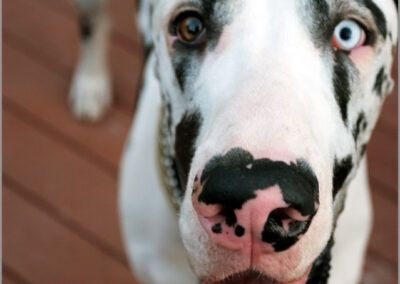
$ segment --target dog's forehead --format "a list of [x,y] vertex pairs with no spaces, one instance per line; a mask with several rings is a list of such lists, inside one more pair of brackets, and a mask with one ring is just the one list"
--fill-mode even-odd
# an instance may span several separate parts
[[[397,41],[397,16],[394,0],[301,0],[295,1],[291,0],[281,1],[233,0],[153,0],[156,5],[158,12],[154,13],[153,18],[159,23],[154,23],[154,26],[163,26],[167,27],[179,8],[192,6],[200,9],[207,23],[208,31],[213,33],[214,38],[210,40],[210,46],[214,47],[227,26],[240,22],[237,29],[234,33],[235,38],[240,40],[241,36],[245,33],[259,34],[259,37],[269,37],[265,30],[281,30],[283,26],[299,26],[307,27],[311,32],[309,38],[318,45],[318,40],[324,42],[332,33],[332,26],[341,18],[352,17],[356,15],[366,22],[367,26],[381,34],[385,40],[388,34],[393,43]],[[166,33],[166,28],[162,29]]]
[[[396,24],[397,16],[395,6],[398,1],[390,0],[311,0],[301,0],[297,1],[289,0],[279,2],[285,2],[289,5],[295,5],[298,7],[303,8],[306,12],[311,13],[316,10],[322,13],[326,12],[324,6],[328,9],[332,9],[344,7],[348,8],[350,7],[357,8],[361,7],[368,10],[372,14],[378,25],[382,25],[384,20],[389,20],[390,24]],[[249,0],[245,1],[241,0],[147,0],[152,2],[154,7],[163,7],[164,14],[167,15],[176,7],[186,5],[193,5],[203,7],[208,12],[215,12],[217,9],[225,12],[230,11],[235,11],[244,9],[248,5],[257,6],[261,8],[267,2],[275,4],[279,1],[267,1]],[[273,6],[268,6],[268,8],[279,8],[278,4]],[[393,25],[393,28],[398,26],[397,25]],[[310,9],[311,7],[315,9]]]

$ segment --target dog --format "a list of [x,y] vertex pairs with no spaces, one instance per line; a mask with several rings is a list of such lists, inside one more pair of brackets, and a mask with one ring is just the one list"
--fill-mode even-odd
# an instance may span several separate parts
[[[119,204],[122,230],[128,256],[137,277],[144,283],[256,283],[307,284],[324,283],[334,284],[359,283],[372,216],[367,176],[366,147],[386,96],[392,91],[393,83],[390,72],[397,45],[397,22],[396,3],[392,0],[228,0],[144,0],[140,3],[139,20],[147,55],[139,104],[121,162]],[[102,117],[111,103],[111,84],[106,62],[108,23],[106,1],[77,0],[81,15],[82,53],[71,87],[70,100],[76,117],[92,120]]]

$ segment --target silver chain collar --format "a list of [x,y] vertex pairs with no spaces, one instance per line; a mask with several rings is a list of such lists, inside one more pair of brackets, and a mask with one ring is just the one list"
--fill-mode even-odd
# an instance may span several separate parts
[[165,111],[165,107],[163,105],[160,110],[160,114],[158,136],[158,158],[157,156],[158,164],[159,174],[164,191],[168,199],[171,206],[176,213],[178,212],[182,201],[181,195],[182,191],[179,184],[178,179],[178,174],[174,167],[174,152],[173,145],[167,121],[170,114]]

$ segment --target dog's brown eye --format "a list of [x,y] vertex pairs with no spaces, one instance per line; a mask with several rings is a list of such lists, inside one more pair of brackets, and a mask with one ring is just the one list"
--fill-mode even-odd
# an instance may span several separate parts
[[195,15],[189,15],[181,17],[177,23],[177,35],[180,40],[189,43],[193,44],[200,43],[202,37],[204,33],[204,27],[202,19],[199,16]]

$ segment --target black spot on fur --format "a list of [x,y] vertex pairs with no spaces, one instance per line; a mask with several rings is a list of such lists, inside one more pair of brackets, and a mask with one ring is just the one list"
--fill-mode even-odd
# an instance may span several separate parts
[[387,26],[386,19],[383,13],[379,7],[371,0],[357,0],[360,2],[364,4],[371,12],[373,16],[376,23],[377,27],[379,31],[386,40],[387,34]]
[[[222,33],[224,27],[229,24],[231,19],[229,11],[229,5],[233,5],[229,1],[213,0],[202,0],[203,15],[205,15],[205,26],[207,30],[207,36],[208,44],[209,48],[213,49],[218,43],[220,37]],[[217,8],[226,10],[222,13],[216,10],[216,4],[219,7]],[[218,4],[225,3],[224,5],[218,5]],[[227,15],[223,17],[220,15]]]
[[167,126],[169,131],[171,132],[172,124],[172,109],[171,104],[169,100],[165,99],[165,113],[167,121]]
[[333,76],[333,84],[335,93],[335,97],[340,109],[341,115],[345,125],[347,125],[348,112],[347,114],[348,103],[350,99],[351,92],[350,87],[350,78],[349,71],[346,67],[347,57],[343,52],[338,51],[335,58],[335,62]]
[[360,151],[360,156],[362,157],[365,153],[367,149],[367,144],[365,144],[361,146]]
[[[231,3],[220,0],[212,0],[214,1],[204,0],[198,3],[194,2],[192,3],[199,11],[203,18],[203,22],[206,33],[207,39],[204,44],[194,45],[183,43],[177,40],[173,43],[173,49],[172,60],[178,82],[182,90],[184,90],[187,84],[189,79],[193,80],[196,76],[201,62],[205,54],[205,50],[212,50],[217,44],[224,28],[230,21],[231,15],[228,11]],[[173,18],[168,29],[170,34],[176,35],[177,31],[176,23],[176,19]],[[216,9],[216,5],[218,5],[218,9],[226,9],[225,13],[222,11]]]
[[[329,6],[326,0],[312,0],[314,1],[310,1],[312,6],[312,8],[315,18],[316,21],[318,21],[319,27],[323,25],[324,25],[324,21],[326,24],[326,20],[329,16]],[[325,18],[325,22],[324,20]]]
[[213,233],[217,234],[221,234],[222,232],[222,225],[219,223],[216,224],[211,228]]
[[[300,17],[304,20],[302,20],[306,25],[308,29],[310,34],[310,38],[314,44],[317,48],[326,50],[328,46],[330,51],[331,45],[332,36],[334,28],[334,22],[332,21],[330,8],[328,2],[325,0],[313,0],[311,1],[306,1],[304,2],[298,1],[299,5],[300,5],[298,10],[300,13]],[[306,2],[306,5],[302,4]]]
[[[187,81],[189,74],[195,72],[196,67],[191,64],[195,62],[195,60],[192,55],[193,51],[184,55],[177,56],[173,58],[173,65],[178,83],[182,91],[184,91]],[[175,43],[174,45],[181,45],[176,43]]]
[[331,263],[331,251],[334,244],[333,235],[328,242],[326,246],[314,263],[307,281],[306,283],[309,284],[326,284],[330,275]]
[[177,182],[177,188],[180,192],[179,197],[181,197],[182,198],[184,196],[185,188],[187,188],[182,186],[182,181],[180,179],[178,167],[177,162],[175,159],[172,159],[173,163],[172,164],[172,169],[174,173],[173,177],[174,177]]
[[351,171],[353,167],[352,157],[350,155],[345,158],[339,161],[338,162],[335,158],[333,177],[333,196],[334,198],[342,187],[344,183]]
[[186,113],[176,128],[175,145],[175,157],[181,184],[184,191],[187,183],[187,178],[194,153],[194,145],[198,136],[201,123],[202,119],[198,111],[193,113]]
[[374,90],[378,95],[378,96],[382,97],[383,96],[383,92],[382,87],[383,89],[383,84],[387,78],[387,76],[385,73],[384,67],[381,67],[381,68],[378,73],[375,80],[374,86]]
[[354,126],[353,133],[354,141],[357,142],[360,132],[366,131],[365,130],[367,126],[367,122],[365,116],[366,115],[362,112],[361,112],[358,117],[355,127]]
[[327,39],[331,38],[331,30],[330,11],[329,6],[326,0],[312,0],[314,1],[309,1],[309,5],[311,5],[312,15],[311,19],[313,20],[312,27],[312,32],[313,38],[316,42],[318,47],[319,47],[325,44]]
[[93,24],[89,15],[85,14],[80,16],[80,22],[79,20],[80,26],[80,31],[81,37],[83,40],[87,40],[88,39],[92,36],[93,30]]
[[234,227],[237,223],[237,218],[235,213],[234,210],[225,208],[227,209],[223,209],[220,213],[223,217],[224,215],[226,219],[226,222],[227,226],[232,227]]

